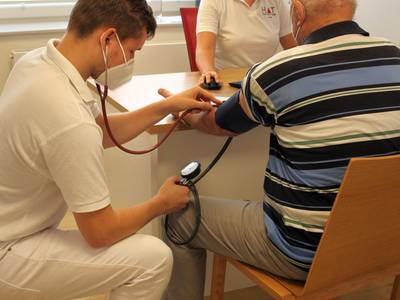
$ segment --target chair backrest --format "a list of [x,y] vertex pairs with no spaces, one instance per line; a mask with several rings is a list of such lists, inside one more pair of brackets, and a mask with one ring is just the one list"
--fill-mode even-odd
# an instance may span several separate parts
[[189,60],[191,71],[198,71],[195,58],[196,52],[196,27],[198,8],[180,8],[180,12],[181,16],[187,48]]
[[399,270],[400,262],[400,155],[372,158],[357,158],[351,160],[345,175],[315,257],[304,288],[304,294],[308,294],[321,289],[339,285],[358,278],[387,270],[394,266]]

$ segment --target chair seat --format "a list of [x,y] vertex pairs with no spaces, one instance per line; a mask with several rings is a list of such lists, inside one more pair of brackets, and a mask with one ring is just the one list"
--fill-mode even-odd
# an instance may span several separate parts
[[277,297],[294,296],[299,296],[303,294],[304,286],[305,282],[301,281],[291,280],[287,279],[268,273],[265,271],[249,265],[227,257],[223,257],[228,261],[247,276],[254,281],[264,290],[270,294],[278,293]]

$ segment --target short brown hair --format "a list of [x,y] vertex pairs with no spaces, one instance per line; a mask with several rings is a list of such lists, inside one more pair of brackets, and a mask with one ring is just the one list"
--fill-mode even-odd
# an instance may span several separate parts
[[78,37],[83,38],[87,36],[100,27],[115,27],[121,40],[128,38],[138,38],[145,27],[149,39],[154,36],[157,24],[151,8],[145,0],[78,0],[72,10],[68,26],[68,30],[76,33]]

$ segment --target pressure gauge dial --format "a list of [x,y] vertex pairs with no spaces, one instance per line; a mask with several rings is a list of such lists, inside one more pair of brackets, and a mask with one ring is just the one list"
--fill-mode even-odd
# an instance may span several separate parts
[[201,170],[201,166],[200,162],[196,161],[192,161],[184,167],[181,171],[181,177],[186,179],[189,180],[193,179],[194,178],[200,174]]

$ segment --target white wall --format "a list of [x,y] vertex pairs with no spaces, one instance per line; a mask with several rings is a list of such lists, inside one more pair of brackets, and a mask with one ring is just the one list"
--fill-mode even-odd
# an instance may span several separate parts
[[400,0],[358,0],[358,10],[356,14],[356,19],[365,30],[369,31],[371,35],[385,37],[399,44],[400,44],[400,20],[399,16],[400,8]]

